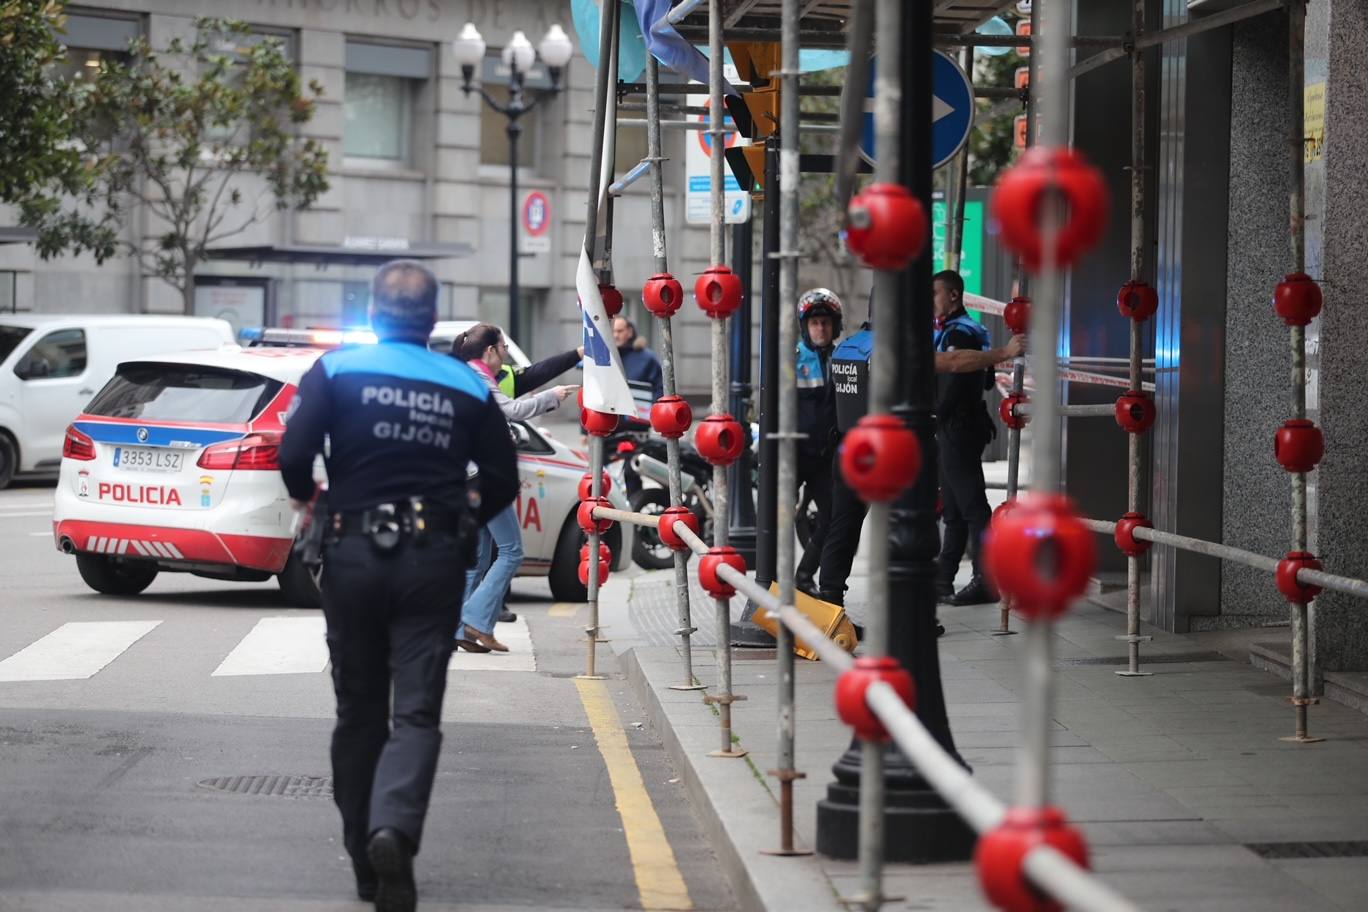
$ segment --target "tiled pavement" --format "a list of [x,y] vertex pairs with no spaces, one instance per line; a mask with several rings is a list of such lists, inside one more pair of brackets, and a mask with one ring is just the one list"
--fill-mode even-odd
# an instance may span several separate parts
[[[1117,664],[1090,664],[1089,660],[1123,656],[1120,615],[1082,603],[1056,627],[1055,652],[1058,659],[1053,733],[1054,799],[1086,830],[1100,874],[1144,908],[1156,910],[1368,910],[1368,716],[1327,701],[1311,709],[1312,731],[1328,740],[1311,746],[1282,742],[1293,724],[1285,683],[1234,658],[1215,655],[1221,641],[1211,635],[1178,636],[1155,631],[1144,653],[1178,660],[1151,665],[1152,678],[1116,677]],[[835,896],[856,892],[856,865],[819,858],[777,859],[757,852],[778,842],[778,814],[763,771],[775,766],[774,662],[740,657],[734,664],[735,689],[749,698],[735,706],[735,731],[751,755],[742,761],[707,758],[718,742],[717,719],[696,693],[669,690],[681,678],[678,649],[660,638],[658,616],[666,611],[673,630],[672,581],[668,573],[610,581],[602,606],[614,648],[654,715],[684,774],[739,896],[752,908],[795,909],[841,908]],[[1021,637],[992,637],[996,606],[940,609],[948,633],[940,642],[942,672],[955,742],[981,783],[1003,798],[1012,795],[1020,737]],[[829,768],[850,741],[831,704],[832,672],[818,663],[798,663],[797,764],[810,777],[796,783],[796,821],[800,842],[814,842],[815,804],[830,780]],[[964,910],[985,909],[971,865],[889,866],[885,890],[903,898],[889,908]],[[1313,851],[1333,842],[1363,842],[1351,857],[1265,858],[1248,846],[1269,843],[1313,843],[1286,851]],[[693,657],[696,675],[707,684],[716,679],[712,648],[697,648]]]

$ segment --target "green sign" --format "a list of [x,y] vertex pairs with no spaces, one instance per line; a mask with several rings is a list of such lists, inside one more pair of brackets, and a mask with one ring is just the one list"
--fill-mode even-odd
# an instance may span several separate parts
[[[983,265],[984,223],[983,202],[978,200],[966,200],[959,272],[964,280],[966,291],[977,294],[982,294]],[[932,202],[932,250],[934,271],[940,271],[946,268],[948,227],[947,222],[947,204],[943,200]]]

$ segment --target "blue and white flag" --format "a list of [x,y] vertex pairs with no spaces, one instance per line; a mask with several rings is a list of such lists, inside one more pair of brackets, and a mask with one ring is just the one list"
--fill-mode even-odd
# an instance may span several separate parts
[[[576,286],[582,314],[583,345],[585,353],[583,361],[583,398],[585,407],[593,410],[627,416],[636,416],[637,410],[616,346],[612,340],[612,320],[607,316],[587,246],[582,246],[576,272]],[[607,97],[598,101],[606,106],[596,225],[591,236],[587,231],[585,238],[606,236],[607,213],[606,196],[613,175],[613,144],[612,127],[616,122],[616,87],[617,75],[611,63],[612,54],[604,54],[609,71],[606,79]]]

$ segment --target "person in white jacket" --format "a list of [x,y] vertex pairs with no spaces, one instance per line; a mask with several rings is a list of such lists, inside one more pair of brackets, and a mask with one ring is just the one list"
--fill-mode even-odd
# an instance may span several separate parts
[[[508,651],[508,647],[493,637],[494,627],[507,591],[523,560],[523,549],[515,502],[493,517],[481,531],[477,558],[468,573],[457,639],[458,646],[472,652]],[[513,420],[527,420],[554,410],[575,390],[574,386],[555,386],[543,391],[510,398],[500,389],[496,379],[509,354],[501,329],[491,324],[481,323],[463,333],[453,344],[452,355],[468,364],[486,383],[506,418]],[[491,564],[492,550],[497,544],[498,554]]]

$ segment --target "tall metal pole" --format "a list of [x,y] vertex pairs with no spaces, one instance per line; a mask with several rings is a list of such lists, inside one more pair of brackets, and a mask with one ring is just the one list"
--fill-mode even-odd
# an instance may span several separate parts
[[773,138],[766,144],[765,165],[765,192],[762,204],[762,273],[760,346],[761,397],[757,517],[756,580],[766,587],[777,579],[777,519],[778,439],[774,436],[778,430],[779,413],[780,357],[779,324],[781,317],[779,278],[780,273],[779,244],[779,152],[777,143]]
[[519,279],[519,248],[518,163],[518,142],[521,131],[520,118],[522,103],[522,77],[515,64],[510,72],[510,101],[508,109],[506,131],[509,145],[510,167],[510,200],[509,275],[508,298],[509,304],[508,335],[520,344],[526,341],[521,336],[519,300],[520,296]]
[[[776,581],[777,552],[778,440],[780,365],[778,325],[780,319],[779,282],[779,165],[778,138],[770,137],[765,146],[765,173],[762,206],[760,329],[760,400],[755,532],[755,577],[758,584],[767,587]],[[730,629],[734,646],[775,648],[776,638],[752,621],[757,605],[749,599],[740,621]]]
[[[652,248],[656,273],[668,273],[668,264],[664,209],[663,168],[665,160],[662,148],[659,96],[659,66],[653,54],[647,54],[646,75],[648,156],[651,162],[651,196]],[[690,591],[687,567],[688,552],[674,551],[673,560],[678,628],[675,633],[680,637],[683,674],[681,684],[671,685],[671,689],[688,690],[702,689],[703,685],[696,682],[692,667],[691,636],[696,630],[691,621]],[[672,318],[657,318],[662,334],[662,350],[661,355],[664,393],[669,397],[677,394]],[[670,505],[683,505],[683,496],[679,439],[666,437]]]
[[[959,759],[950,731],[940,677],[936,629],[935,560],[941,549],[935,509],[938,483],[934,409],[935,393],[934,354],[932,347],[931,253],[928,248],[901,276],[893,301],[904,310],[896,338],[896,397],[891,412],[906,423],[918,437],[923,457],[921,475],[890,511],[887,540],[888,621],[886,637],[888,653],[912,672],[916,685],[918,718],[946,752]],[[890,861],[921,863],[969,859],[977,836],[897,748],[890,748],[882,761],[887,783],[882,815],[886,825],[885,858]],[[897,152],[901,160],[898,178],[930,213],[932,164],[929,130],[914,127],[932,122],[931,99],[932,3],[912,3],[901,10],[901,27],[892,33],[881,14],[877,32],[897,42],[888,59],[901,74],[900,122],[910,126],[901,132]],[[865,787],[874,777],[864,766],[862,748],[856,743],[831,767],[836,779],[817,808],[817,851],[828,856],[849,859],[858,840],[857,813]],[[884,306],[880,306],[876,339],[883,331]]]
[[[606,4],[600,23],[599,64],[596,71],[594,117],[584,244],[590,263],[594,263],[600,192],[603,183],[604,155],[604,139],[614,80],[610,75],[619,4]],[[600,633],[598,597],[600,584],[598,558],[601,535],[596,531],[589,533],[589,550],[587,596],[590,620],[586,629],[588,657],[584,678],[596,679],[596,651]],[[604,459],[604,442],[602,437],[594,436],[591,442],[591,493],[595,499],[602,495],[602,474]]]
[[[1134,282],[1142,281],[1145,269],[1146,119],[1146,50],[1138,47],[1132,51],[1132,137],[1130,215],[1130,279]],[[1149,638],[1140,636],[1140,556],[1127,556],[1127,624],[1128,668],[1115,674],[1127,677],[1149,676],[1140,670],[1140,644]],[[1128,436],[1128,512],[1141,512],[1142,435],[1132,433]],[[1142,390],[1143,337],[1141,320],[1130,320],[1129,390]],[[1146,0],[1133,0],[1132,31],[1137,38],[1144,32]]]
[[[1288,4],[1289,62],[1288,68],[1289,134],[1288,148],[1291,272],[1305,272],[1305,201],[1304,197],[1305,145],[1304,108],[1306,7],[1302,0],[1291,0]],[[1293,603],[1291,615],[1292,633],[1293,699],[1296,729],[1292,742],[1310,743],[1322,740],[1308,735],[1308,706],[1318,701],[1313,697],[1310,668],[1309,613],[1307,602]],[[1292,409],[1294,419],[1304,419],[1306,415],[1306,335],[1304,326],[1291,326],[1290,330]],[[1292,473],[1292,551],[1306,552],[1309,540],[1307,486],[1306,473]]]
[[[797,428],[797,321],[786,311],[797,298],[798,267],[799,115],[799,10],[797,0],[784,0],[781,10],[781,73],[778,179],[775,185],[767,184],[767,193],[778,193],[779,250],[774,253],[778,265],[776,313],[778,318],[777,389],[774,394],[778,404],[777,543],[776,570],[781,606],[795,605],[795,554],[794,517],[797,501],[796,441]],[[795,737],[796,733],[794,636],[785,624],[779,624],[777,642],[779,697],[777,763],[773,773],[780,781],[782,852],[793,853],[792,825],[793,781],[804,776],[795,769]]]
[[[1061,487],[1061,461],[1062,449],[1056,348],[1064,293],[1064,275],[1053,255],[1064,213],[1060,205],[1046,205],[1041,213],[1044,260],[1031,316],[1032,368],[1037,393],[1031,409],[1034,429],[1032,453],[1033,489],[1050,494]],[[1049,802],[1049,733],[1053,704],[1052,635],[1050,623],[1034,622],[1026,630],[1025,683],[1025,735],[1019,771],[1017,805],[1040,808]],[[1039,79],[1031,88],[1040,105],[1037,112],[1043,119],[1040,142],[1049,148],[1064,148],[1069,140],[1068,100],[1070,91],[1069,54],[1071,7],[1062,0],[1054,0],[1039,7],[1037,15],[1041,28],[1035,35]]]
[[[709,73],[710,93],[709,134],[711,138],[711,187],[710,264],[719,265],[725,263],[724,204],[724,153],[725,126],[722,19],[722,0],[709,0]],[[731,704],[738,699],[732,692],[732,674],[730,640],[730,599],[714,599],[717,637],[716,658],[719,672],[718,693],[704,699],[718,706],[720,717],[720,747],[710,755],[730,758],[744,756],[746,751],[733,748]],[[725,413],[728,368],[727,320],[715,319],[711,321],[711,350],[712,380],[710,413],[717,416]],[[726,547],[729,540],[728,516],[729,510],[727,468],[715,465],[713,472],[714,513],[713,540],[714,547]]]
[[[741,307],[731,320],[731,375],[729,411],[744,426],[749,437],[752,388],[751,381],[752,359],[752,301],[753,221],[748,219],[732,226],[732,269],[741,281],[743,292]],[[748,566],[755,565],[756,549],[756,509],[751,480],[755,463],[748,445],[729,469],[731,506],[728,518],[730,543],[742,554]]]
[[[954,192],[952,200],[947,200],[947,240],[945,269],[959,271],[962,257],[969,163],[969,144],[967,140],[955,158],[952,182]],[[973,69],[974,47],[967,47],[962,50],[961,65],[972,88],[974,73]]]

